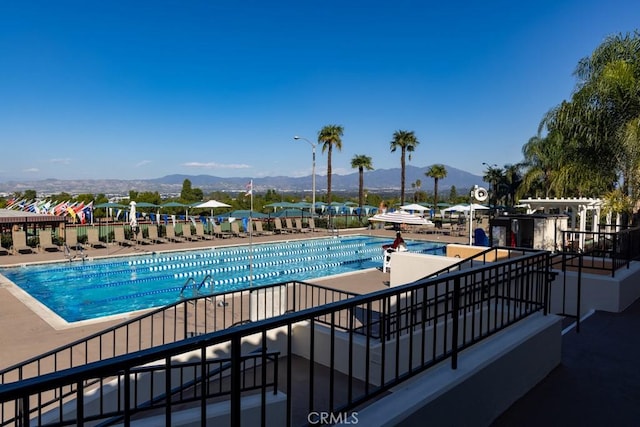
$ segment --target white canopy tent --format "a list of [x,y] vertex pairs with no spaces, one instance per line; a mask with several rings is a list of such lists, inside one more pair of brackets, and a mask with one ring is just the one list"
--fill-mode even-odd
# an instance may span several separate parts
[[413,203],[415,204],[412,204],[400,206],[400,209],[407,211],[414,211],[423,212],[430,209],[426,207],[418,204]]

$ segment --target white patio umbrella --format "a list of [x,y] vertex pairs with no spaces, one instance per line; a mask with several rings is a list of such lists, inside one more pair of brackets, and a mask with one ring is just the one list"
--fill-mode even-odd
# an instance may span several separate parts
[[415,204],[412,204],[400,206],[401,209],[407,211],[416,211],[423,212],[430,209],[426,207],[418,204],[413,203]]
[[464,204],[455,205],[447,208],[442,211],[447,212],[469,212],[471,209],[475,211],[476,210],[486,210],[490,208],[483,205],[473,203],[472,205]]
[[369,217],[369,221],[373,221],[394,223],[416,225],[427,225],[434,224],[429,220],[419,216],[414,215],[404,211],[396,211],[385,213],[377,214],[370,218]]
[[211,216],[213,216],[213,210],[214,208],[225,207],[232,207],[229,205],[212,199],[197,205],[193,206],[193,208],[210,208],[211,210]]
[[132,201],[128,204],[130,205],[129,220],[130,225],[132,228],[137,226],[136,209],[136,201]]

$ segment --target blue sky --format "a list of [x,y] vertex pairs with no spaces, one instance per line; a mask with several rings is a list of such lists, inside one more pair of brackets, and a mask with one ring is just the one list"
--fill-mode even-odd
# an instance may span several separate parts
[[[607,36],[637,30],[640,4],[637,0],[576,0],[432,2],[422,1],[217,1],[7,1],[0,3],[0,115],[0,180],[154,178],[170,174],[206,174],[224,177],[303,176],[311,174],[311,147],[305,141],[293,141],[294,134],[316,141],[318,131],[326,124],[344,125],[343,150],[333,154],[334,174],[352,173],[349,160],[356,154],[369,155],[376,169],[400,167],[399,152],[391,153],[389,147],[394,130],[413,130],[420,142],[409,164],[422,167],[438,162],[481,175],[484,162],[503,165],[521,161],[521,148],[536,131],[541,118],[551,108],[570,97],[576,82],[572,74],[580,58],[588,56]],[[326,175],[326,157],[318,147],[316,173]]]

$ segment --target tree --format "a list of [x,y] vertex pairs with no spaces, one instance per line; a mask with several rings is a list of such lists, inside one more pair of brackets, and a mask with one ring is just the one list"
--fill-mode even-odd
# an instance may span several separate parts
[[401,181],[400,202],[403,206],[405,199],[405,188],[406,166],[406,156],[409,152],[409,162],[411,159],[411,154],[415,149],[419,143],[413,131],[399,130],[393,133],[393,138],[390,144],[390,148],[392,153],[396,151],[399,148],[401,152]]
[[433,164],[425,174],[426,176],[434,179],[434,200],[433,198],[434,209],[437,209],[438,197],[438,183],[440,179],[444,179],[447,175],[447,171],[444,165],[440,164]]
[[183,180],[183,184],[180,197],[182,201],[187,203],[190,202],[202,201],[204,196],[202,189],[192,188],[192,182],[188,179]]
[[359,191],[358,195],[359,211],[359,217],[360,219],[363,208],[364,202],[364,169],[373,170],[372,161],[371,157],[364,155],[354,155],[351,161],[351,168],[357,168],[359,173]]
[[331,213],[331,192],[332,170],[332,153],[334,146],[339,152],[342,148],[342,142],[341,138],[344,131],[343,127],[339,125],[325,125],[318,133],[318,143],[322,143],[322,153],[327,152],[327,204],[329,207],[329,213]]
[[493,205],[494,210],[499,201],[500,197],[500,184],[504,179],[504,175],[503,170],[495,165],[489,165],[483,177],[483,181],[490,183],[489,206]]

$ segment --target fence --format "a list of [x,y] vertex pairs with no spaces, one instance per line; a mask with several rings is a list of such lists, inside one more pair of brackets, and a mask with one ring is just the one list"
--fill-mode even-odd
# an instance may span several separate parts
[[[313,290],[305,296],[288,294],[286,301],[302,301],[295,310],[272,318],[253,310],[253,321],[237,323],[232,328],[209,330],[199,323],[190,323],[199,334],[188,335],[188,328],[180,331],[183,339],[67,369],[0,386],[1,425],[80,425],[89,420],[107,425],[117,419],[128,425],[132,420],[151,415],[162,416],[162,423],[169,425],[186,411],[195,414],[203,425],[220,410],[217,405],[224,404],[228,411],[228,425],[236,426],[252,417],[250,425],[296,425],[309,423],[309,413],[343,413],[350,411],[410,377],[448,359],[453,369],[458,368],[460,351],[537,312],[545,313],[550,277],[550,255],[546,252],[536,252],[361,296],[331,294]],[[222,370],[220,365],[208,365],[222,359],[225,375],[215,381],[226,381],[229,386],[226,401],[218,402],[205,391],[212,384],[206,373]],[[285,301],[277,289],[291,289],[290,283],[268,288],[259,298],[274,307]],[[193,310],[202,309],[202,303],[228,309],[218,295],[215,299],[196,298],[185,301],[180,307],[192,306]],[[160,336],[173,335],[177,329],[162,316],[153,323],[159,328],[169,327]],[[258,403],[258,411],[250,415],[246,402],[250,399]],[[186,385],[191,392],[189,402],[177,397]],[[250,376],[247,369],[256,371],[249,388],[243,381]],[[255,364],[243,367],[242,361],[255,355]],[[147,365],[153,366],[152,372],[139,371]],[[311,300],[325,305],[313,307]],[[281,397],[282,407],[274,398]],[[187,361],[190,370],[182,369]],[[137,336],[131,329],[126,334]]]

